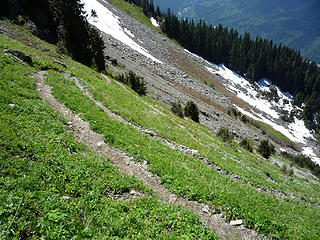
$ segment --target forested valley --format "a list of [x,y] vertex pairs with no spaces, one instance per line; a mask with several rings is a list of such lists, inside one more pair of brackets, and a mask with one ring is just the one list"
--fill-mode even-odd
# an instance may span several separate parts
[[301,107],[304,103],[304,119],[308,128],[313,129],[318,132],[320,131],[320,71],[319,67],[316,63],[302,57],[301,53],[282,44],[278,45],[274,44],[272,40],[263,39],[259,37],[253,39],[248,32],[241,36],[237,30],[227,28],[220,24],[217,26],[209,25],[202,21],[196,23],[192,20],[186,19],[180,19],[168,9],[167,13],[162,13],[159,8],[154,6],[153,1],[143,0],[129,0],[127,1],[142,7],[144,12],[147,16],[157,18],[161,23],[161,29],[167,36],[178,41],[185,48],[194,53],[199,55],[209,61],[219,64],[223,64],[229,68],[244,76],[250,81],[256,81],[264,77],[269,79],[283,90],[291,93],[294,97],[294,103]]

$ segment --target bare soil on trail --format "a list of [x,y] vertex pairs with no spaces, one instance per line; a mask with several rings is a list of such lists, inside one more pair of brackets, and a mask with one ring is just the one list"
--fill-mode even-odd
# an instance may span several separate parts
[[[177,143],[164,138],[149,130],[145,129],[138,125],[132,123],[128,121],[121,116],[113,112],[104,106],[100,101],[96,100],[90,92],[81,84],[80,80],[75,77],[68,74],[64,74],[64,76],[74,81],[80,90],[88,97],[95,102],[95,104],[99,107],[109,116],[114,119],[132,127],[136,130],[147,135],[152,138],[159,140],[164,144],[172,149],[182,152],[187,155],[194,158],[200,160],[204,164],[218,172],[223,175],[227,176],[236,181],[240,181],[245,184],[251,187],[260,192],[266,193],[270,195],[276,196],[278,198],[289,198],[305,203],[310,204],[316,207],[320,208],[320,206],[314,203],[311,203],[292,194],[287,194],[277,190],[273,189],[267,189],[253,185],[253,184],[247,181],[242,179],[238,176],[234,174],[225,171],[205,157],[199,155],[197,150],[191,149],[187,147]],[[118,85],[138,99],[158,113],[164,115],[164,114],[153,106],[144,101],[136,95],[132,93],[123,85],[115,81]],[[231,156],[228,156],[233,159],[240,164],[244,164],[238,160]],[[270,178],[264,175],[264,177],[270,181],[274,181]],[[193,139],[197,140],[190,132],[189,134]],[[107,76],[105,76],[107,82],[111,83]],[[247,166],[246,166],[250,171],[255,171]],[[277,182],[274,183],[278,184]]]
[[151,187],[154,191],[155,195],[164,201],[170,204],[182,206],[192,211],[201,217],[202,224],[204,224],[216,233],[221,239],[231,239],[235,238],[240,239],[267,239],[259,235],[253,230],[240,226],[232,226],[223,218],[222,214],[215,214],[210,211],[210,207],[206,205],[179,197],[168,190],[161,184],[158,177],[149,172],[147,164],[134,162],[131,159],[125,152],[110,146],[104,142],[104,136],[96,133],[90,129],[90,124],[82,119],[71,111],[63,104],[58,101],[51,93],[51,87],[45,84],[46,72],[39,72],[34,76],[36,80],[36,85],[41,97],[50,104],[50,106],[61,114],[67,119],[69,127],[73,132],[76,140],[82,143],[95,152],[102,154],[107,157],[112,161],[112,165],[116,167],[122,173],[135,176],[147,186]]

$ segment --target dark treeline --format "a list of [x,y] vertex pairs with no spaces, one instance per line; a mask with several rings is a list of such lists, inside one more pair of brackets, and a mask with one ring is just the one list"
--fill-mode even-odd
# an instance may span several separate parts
[[289,160],[299,166],[303,168],[306,168],[310,170],[315,176],[320,177],[320,165],[319,165],[314,162],[308,157],[304,155],[297,155],[295,156],[287,152],[282,152],[281,154]]
[[236,30],[224,27],[220,24],[217,26],[208,25],[203,21],[196,23],[192,20],[185,19],[181,20],[169,11],[165,14],[160,12],[158,8],[154,8],[153,1],[143,0],[126,0],[144,8],[142,9],[147,16],[153,16],[163,20],[161,26],[163,32],[171,38],[176,40],[184,47],[208,60],[218,64],[223,63],[228,67],[242,75],[251,81],[255,81],[265,77],[271,79],[273,83],[280,87],[283,91],[287,91],[293,94],[295,104],[301,106],[304,102],[304,117],[307,127],[320,131],[320,70],[316,63],[303,58],[300,53],[281,44],[276,46],[273,41],[260,38],[252,39],[249,33],[245,33],[242,37]]
[[105,69],[105,61],[103,52],[104,48],[104,44],[99,32],[99,31],[91,27],[84,16],[83,7],[79,0],[5,0],[1,0],[0,7],[0,17],[6,17],[10,19],[17,19],[19,16],[25,19],[25,21],[31,21],[36,25],[39,30],[37,35],[42,38],[52,43],[58,44],[61,51],[66,51],[74,59],[88,66],[95,66],[100,71]]
[[249,80],[255,81],[265,77],[271,79],[273,83],[280,87],[283,91],[288,91],[294,96],[295,104],[299,106],[303,103],[305,104],[304,115],[307,126],[314,129],[319,130],[319,124],[315,123],[314,118],[320,123],[320,70],[316,63],[310,61],[302,57],[299,52],[282,45],[276,45],[270,40],[260,38],[252,39],[249,33],[245,33],[243,37],[235,30],[224,27],[220,24],[217,26],[208,25],[201,21],[196,24],[191,20],[186,19],[180,20],[169,11],[164,17],[162,25],[162,31],[170,37],[176,40],[184,47],[208,60],[218,64],[223,63],[228,67],[243,75]]

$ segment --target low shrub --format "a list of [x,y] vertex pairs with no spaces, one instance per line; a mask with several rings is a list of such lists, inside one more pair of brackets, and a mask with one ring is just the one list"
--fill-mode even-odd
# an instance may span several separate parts
[[293,176],[294,172],[292,168],[289,168],[285,165],[283,165],[280,170],[281,172],[289,176]]
[[229,129],[222,127],[221,127],[217,133],[217,136],[221,138],[224,142],[232,141],[234,139],[234,135],[229,131]]
[[263,140],[262,142],[261,140],[259,147],[258,146],[258,151],[264,158],[268,159],[271,155],[275,153],[275,149],[274,145],[270,144],[268,140]]
[[252,153],[253,151],[252,143],[251,143],[250,139],[246,138],[243,138],[240,143],[240,146]]
[[237,117],[242,115],[241,112],[237,111],[235,108],[231,107],[229,108],[228,109],[228,114],[229,116],[233,116],[237,118]]
[[172,105],[171,109],[172,113],[173,113],[181,118],[185,117],[184,116],[184,113],[183,108],[179,100],[178,102],[176,102],[172,103]]
[[245,116],[247,115],[241,115],[240,119],[243,123],[247,123],[249,121],[247,117]]
[[146,95],[146,85],[143,78],[135,74],[135,73],[131,71],[127,74],[121,74],[115,77],[116,80],[123,83],[127,85],[140,95]]

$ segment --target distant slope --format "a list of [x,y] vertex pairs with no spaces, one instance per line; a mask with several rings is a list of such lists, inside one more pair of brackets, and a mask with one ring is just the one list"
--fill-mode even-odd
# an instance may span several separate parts
[[253,35],[274,40],[277,43],[283,43],[302,52],[303,56],[320,63],[320,16],[319,12],[320,6],[320,1],[316,0],[278,1],[273,0],[269,1],[258,0],[256,1],[242,0],[238,1],[232,0],[221,1],[215,0],[196,0],[179,1],[155,0],[155,5],[160,5],[164,11],[169,6],[173,12],[177,13],[182,17],[189,17],[197,20],[202,19],[209,23],[214,24],[221,23],[226,26],[235,28],[242,33],[249,32]]

